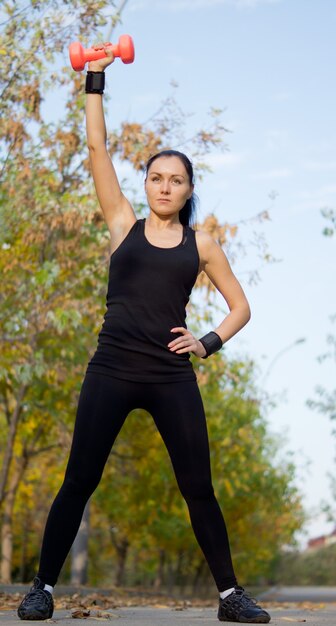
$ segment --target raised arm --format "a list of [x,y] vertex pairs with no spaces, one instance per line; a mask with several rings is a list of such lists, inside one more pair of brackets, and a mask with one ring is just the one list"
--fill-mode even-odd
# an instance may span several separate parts
[[[86,96],[86,129],[91,169],[99,203],[103,212],[106,223],[110,233],[112,250],[118,246],[136,220],[135,214],[131,205],[122,192],[119,183],[112,161],[106,147],[106,130],[103,106],[103,95],[89,92]],[[112,52],[107,49],[105,59],[89,62],[88,71],[101,72],[114,61]],[[105,46],[103,44],[97,48]]]

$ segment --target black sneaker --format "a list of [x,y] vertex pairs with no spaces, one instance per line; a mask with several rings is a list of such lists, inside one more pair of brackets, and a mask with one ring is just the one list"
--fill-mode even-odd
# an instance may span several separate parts
[[247,594],[243,587],[235,586],[235,590],[224,599],[219,599],[218,619],[221,621],[228,621],[244,623],[268,623],[271,619],[269,614],[256,603],[256,601]]
[[52,617],[54,608],[53,597],[49,591],[43,589],[45,583],[39,578],[35,576],[33,583],[34,583],[30,591],[26,595],[22,601],[18,609],[18,615],[21,620],[44,620]]

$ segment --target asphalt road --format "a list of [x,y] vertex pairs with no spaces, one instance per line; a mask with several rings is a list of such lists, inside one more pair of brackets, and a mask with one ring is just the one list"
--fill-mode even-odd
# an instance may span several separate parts
[[[300,624],[304,623],[310,626],[336,626],[336,588],[328,587],[275,587],[262,593],[255,594],[271,615],[271,626],[286,626],[286,624]],[[184,608],[180,606],[168,607],[150,606],[150,596],[147,600],[149,606],[138,606],[104,609],[104,614],[99,614],[98,610],[91,610],[89,617],[76,619],[82,624],[86,621],[86,626],[98,621],[117,623],[121,626],[195,626],[218,624],[216,602],[211,608],[191,607]],[[7,626],[22,625],[22,621],[18,618],[16,610],[11,602],[8,609],[0,608],[0,626]],[[54,623],[63,626],[75,624],[70,609],[56,609],[51,620],[46,620],[47,623]],[[59,595],[79,592],[81,596],[90,594],[95,591],[103,594],[110,595],[112,591],[83,587],[77,588],[58,586],[55,598]],[[9,594],[25,594],[31,585],[0,585],[0,593]]]
[[[274,587],[262,593],[258,593],[258,599],[267,601],[268,602],[304,602],[327,603],[336,603],[336,587],[319,586],[291,587],[280,586],[278,587]],[[335,621],[335,626],[336,626],[336,619]]]
[[[336,603],[336,587],[318,586],[291,587],[277,586],[269,589],[263,592],[257,592],[253,590],[253,595],[260,600],[279,603],[296,602]],[[111,589],[100,589],[86,586],[80,587],[57,585],[55,588],[55,597],[59,596],[63,594],[67,595],[77,593],[81,595],[88,595],[97,592],[103,595],[111,595]],[[20,593],[25,594],[30,588],[32,583],[28,584],[18,584],[6,585],[0,584],[0,593]],[[142,593],[134,589],[129,592],[130,596],[135,595],[140,596]],[[150,593],[146,594],[150,605]],[[156,597],[160,594],[155,594]],[[334,625],[336,626],[336,620]]]
[[[78,626],[86,621],[86,626],[92,625],[98,621],[115,623],[119,626],[207,626],[219,624],[215,608],[191,608],[180,610],[143,607],[114,609],[107,612],[111,615],[106,618],[91,616],[84,619],[77,619]],[[278,607],[270,610],[272,626],[284,626],[304,623],[308,626],[336,626],[336,606],[330,605],[326,608],[309,608],[285,609]],[[56,610],[51,620],[46,620],[46,623],[54,623],[63,626],[74,626],[74,620],[71,616],[70,611]],[[9,626],[22,625],[22,621],[17,618],[16,611],[11,610],[7,611],[1,610],[0,615],[0,626]]]

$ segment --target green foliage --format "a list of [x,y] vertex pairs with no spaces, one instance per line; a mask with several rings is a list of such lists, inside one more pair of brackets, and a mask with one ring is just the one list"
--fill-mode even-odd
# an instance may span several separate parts
[[[307,405],[313,410],[325,416],[333,422],[336,422],[336,388],[332,389],[328,389],[322,385],[317,385],[315,388],[315,397],[307,400]],[[327,336],[326,340],[327,346],[327,350],[317,358],[321,364],[326,361],[331,362],[334,367],[336,363],[336,336],[330,332]],[[332,503],[323,503],[323,510],[327,515],[329,521],[336,522],[336,480],[335,475],[329,475],[332,499]],[[330,317],[331,322],[335,324],[336,318],[335,314]],[[336,428],[333,428],[332,433],[335,437],[336,433]]]
[[[2,279],[0,302],[0,447],[1,463],[0,500],[14,531],[13,553],[6,553],[2,534],[2,580],[9,583],[11,571],[16,579],[30,580],[36,570],[44,522],[53,498],[62,481],[85,366],[94,349],[104,310],[109,253],[109,237],[93,190],[83,129],[84,107],[83,78],[69,68],[67,46],[78,37],[85,45],[100,38],[102,29],[112,17],[110,1],[29,0],[25,3],[9,0],[1,8],[4,15],[0,36],[1,73],[0,130],[0,172],[2,191],[0,202],[0,272]],[[293,485],[294,467],[286,461],[278,465],[272,463],[277,444],[268,437],[263,406],[253,385],[253,364],[226,360],[223,353],[203,362],[193,359],[208,414],[215,488],[231,530],[233,548],[241,579],[251,580],[266,573],[274,554],[285,543],[290,543],[303,518],[298,494]],[[175,483],[167,454],[148,414],[138,411],[129,416],[112,454],[103,480],[93,499],[91,555],[93,562],[90,573],[94,584],[105,578],[109,555],[122,566],[123,554],[132,558],[133,582],[157,580],[159,568],[181,581],[201,570],[202,558],[191,531],[186,508]],[[109,136],[109,150],[139,170],[152,147],[177,143],[186,118],[172,98],[153,116],[152,125],[127,122]],[[188,145],[200,171],[206,171],[204,156],[211,147],[224,145],[219,110],[210,110],[210,128],[196,130]],[[205,227],[222,244],[236,238],[237,226],[219,223],[214,216],[207,217]],[[196,329],[212,320],[207,296],[204,308],[190,304],[190,322]],[[43,104],[51,97],[66,101],[56,121],[49,122]],[[204,279],[195,287],[208,296],[212,287]]]
[[321,210],[321,213],[324,218],[328,221],[328,226],[325,226],[322,232],[323,235],[329,237],[333,237],[335,233],[336,227],[336,213],[333,209],[327,208]]
[[298,586],[303,585],[317,585],[336,586],[336,570],[335,566],[336,558],[336,543],[314,550],[307,550],[304,552],[288,552],[280,555],[275,564],[274,570],[274,574],[271,580],[273,584],[293,585]]
[[[336,389],[328,390],[324,387],[319,385],[315,388],[316,398],[307,400],[307,405],[311,408],[327,416],[332,421],[336,420]],[[336,336],[330,332],[327,336],[326,340],[327,346],[327,350],[317,358],[321,364],[326,361],[331,361],[334,366],[336,363]],[[336,321],[336,314],[330,316],[330,321],[335,324]],[[333,434],[336,434],[335,430]]]

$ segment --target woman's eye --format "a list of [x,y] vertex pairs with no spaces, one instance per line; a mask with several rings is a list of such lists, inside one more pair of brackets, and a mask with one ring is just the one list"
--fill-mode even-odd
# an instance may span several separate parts
[[180,185],[181,183],[182,182],[178,179],[176,179],[172,182],[174,182],[174,184]]
[[160,178],[156,176],[151,178],[152,182],[157,182],[159,179]]

